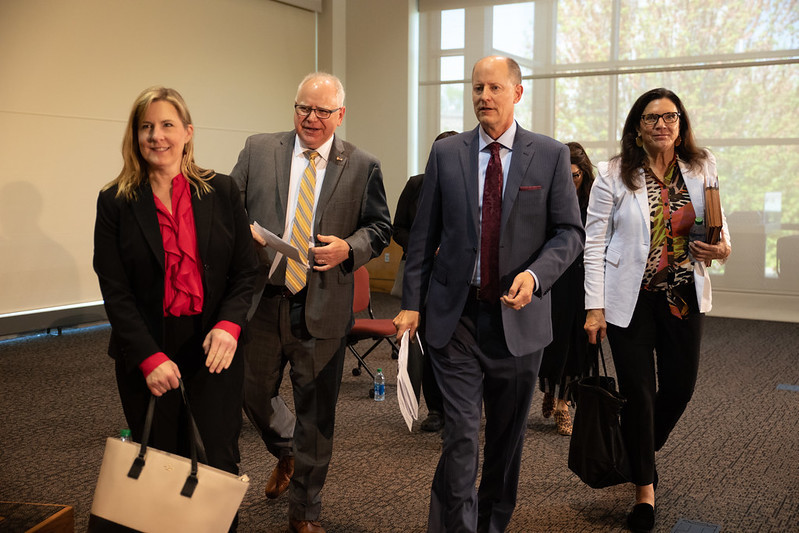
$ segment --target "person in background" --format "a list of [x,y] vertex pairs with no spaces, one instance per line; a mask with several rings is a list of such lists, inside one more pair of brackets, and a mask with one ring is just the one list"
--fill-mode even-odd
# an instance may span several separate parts
[[244,366],[239,339],[251,300],[258,265],[246,216],[237,187],[230,177],[200,168],[194,161],[192,120],[183,98],[173,89],[152,86],[137,97],[128,121],[122,147],[123,167],[117,178],[103,188],[98,197],[94,239],[94,263],[111,329],[108,353],[116,362],[116,378],[124,413],[134,440],[141,442],[147,407],[153,394],[157,399],[149,445],[188,457],[189,434],[178,379],[183,381],[189,403],[206,450],[208,465],[236,474],[238,470]]
[[[436,432],[441,430],[444,424],[443,409],[443,399],[433,371],[424,336],[423,326],[425,318],[421,317],[420,326],[420,339],[424,356],[419,353],[419,347],[414,344],[411,348],[411,353],[422,357],[422,390],[429,415],[420,423],[420,429],[429,432]],[[394,232],[393,238],[403,249],[403,260],[406,260],[410,230],[416,215],[419,196],[424,177],[424,173],[409,178],[399,198],[396,209],[393,228]],[[441,132],[433,142],[458,134],[454,131]]]
[[[296,419],[292,438],[283,449],[273,477],[280,481],[280,490],[289,489],[289,529],[295,533],[325,533],[319,518],[321,511],[321,493],[332,457],[335,411],[342,375],[346,336],[353,323],[354,271],[382,252],[391,239],[391,223],[379,160],[334,135],[345,115],[344,90],[338,78],[327,73],[310,73],[298,86],[294,106],[294,131],[249,136],[231,174],[237,182],[250,219],[300,249],[308,264],[285,258],[270,247],[261,249],[262,268],[250,330],[254,341],[246,349],[245,411],[270,449],[270,431],[275,425],[275,396],[285,361],[289,361]],[[261,248],[266,242],[253,230],[253,237]]]
[[[546,419],[554,415],[557,432],[568,437],[572,432],[572,424],[566,397],[566,391],[568,383],[587,374],[588,364],[587,336],[583,328],[585,321],[585,302],[583,257],[581,253],[555,283],[552,288],[552,308],[553,342],[545,348],[539,372],[539,388],[544,394],[542,406],[542,414]],[[584,149],[579,143],[569,141],[572,180],[576,189],[582,220],[585,224],[589,196],[594,179],[593,166]]]
[[704,216],[704,191],[706,183],[717,183],[715,156],[695,144],[688,113],[678,96],[668,89],[660,88],[643,93],[632,106],[622,130],[621,153],[606,163],[600,163],[588,206],[584,263],[587,318],[584,326],[591,343],[597,343],[608,334],[620,391],[627,401],[620,418],[635,487],[635,504],[626,521],[632,531],[651,531],[655,523],[655,491],[658,479],[654,453],[662,448],[692,397],[697,377],[704,314],[712,308],[708,267],[713,260],[725,261],[731,252],[730,239],[725,219],[720,242],[714,245],[701,242],[689,242],[688,235],[695,218]]
[[[553,139],[524,130],[514,119],[514,108],[523,95],[520,67],[512,58],[493,56],[479,60],[472,70],[472,101],[479,125],[476,129],[432,143],[417,213],[410,235],[403,288],[402,309],[394,320],[399,339],[407,331],[413,336],[419,325],[421,308],[425,308],[425,335],[435,375],[443,395],[445,421],[442,452],[432,483],[428,522],[429,532],[500,532],[506,529],[515,507],[525,430],[543,348],[552,340],[549,289],[582,249],[583,231],[575,189],[570,176],[568,148]],[[483,403],[485,407],[485,447],[480,487],[475,491],[480,456],[479,442]]]

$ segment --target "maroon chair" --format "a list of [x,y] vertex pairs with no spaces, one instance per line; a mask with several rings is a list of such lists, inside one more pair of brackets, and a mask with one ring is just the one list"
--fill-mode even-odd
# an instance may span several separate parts
[[[398,355],[398,349],[393,339],[397,333],[392,319],[376,319],[372,310],[369,283],[369,273],[364,265],[354,272],[354,288],[353,311],[356,315],[354,326],[347,336],[346,342],[347,346],[359,363],[352,371],[353,376],[359,376],[363,368],[374,380],[374,374],[365,362],[365,358],[384,341],[390,344],[392,351],[392,358],[396,359]],[[362,355],[354,346],[362,341],[370,341],[371,345]],[[367,311],[369,318],[357,318],[357,314]],[[370,387],[370,398],[375,393]]]

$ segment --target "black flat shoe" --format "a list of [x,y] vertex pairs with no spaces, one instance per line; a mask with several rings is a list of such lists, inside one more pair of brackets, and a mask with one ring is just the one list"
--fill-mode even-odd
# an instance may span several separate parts
[[437,411],[430,411],[426,419],[422,421],[420,428],[422,431],[429,432],[438,432],[443,428],[444,424],[444,420],[442,414]]
[[627,517],[627,524],[631,531],[635,533],[648,533],[653,530],[655,523],[655,510],[652,505],[645,503],[640,503],[635,505]]

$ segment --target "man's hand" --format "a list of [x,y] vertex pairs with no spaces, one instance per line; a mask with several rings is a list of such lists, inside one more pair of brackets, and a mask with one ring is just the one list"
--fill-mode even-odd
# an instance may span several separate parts
[[208,368],[210,373],[218,373],[229,368],[235,354],[237,346],[237,340],[229,333],[223,329],[213,328],[208,334],[204,340],[202,347],[207,357],[205,364]]
[[178,388],[181,375],[177,365],[172,360],[167,360],[155,368],[145,379],[148,387],[150,391],[154,396],[159,397],[170,390]]
[[532,300],[532,296],[535,289],[535,279],[529,271],[523,271],[516,276],[507,294],[502,296],[500,299],[503,304],[515,310],[520,310]]
[[586,321],[584,327],[584,329],[588,336],[589,342],[592,344],[599,342],[606,336],[607,325],[605,319],[604,309],[591,309],[587,311]]
[[409,336],[411,340],[415,337],[417,329],[419,325],[420,315],[419,311],[401,310],[397,316],[393,319],[393,323],[397,330],[397,342],[400,343],[406,329],[410,331]]
[[310,248],[315,265],[312,268],[317,271],[326,271],[332,269],[349,258],[349,244],[344,240],[335,236],[318,234],[317,238],[321,243],[327,243],[323,246],[316,246]]
[[251,232],[253,239],[256,243],[262,247],[266,246],[266,242],[263,237],[258,234],[255,229],[253,225],[251,224],[250,226]]

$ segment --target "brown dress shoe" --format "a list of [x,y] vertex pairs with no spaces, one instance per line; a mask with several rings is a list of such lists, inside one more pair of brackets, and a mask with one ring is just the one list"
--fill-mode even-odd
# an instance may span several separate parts
[[294,533],[326,533],[324,529],[319,521],[297,520],[289,520],[289,524],[290,530]]
[[294,471],[294,456],[284,456],[279,461],[272,473],[266,485],[265,494],[269,499],[275,499],[287,490]]

